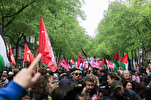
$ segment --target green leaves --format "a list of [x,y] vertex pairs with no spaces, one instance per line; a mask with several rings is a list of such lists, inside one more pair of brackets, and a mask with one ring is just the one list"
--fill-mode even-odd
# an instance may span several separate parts
[[[23,1],[17,0],[13,0],[13,2],[9,0],[3,0],[1,1],[0,2],[0,11],[3,13],[0,13],[0,24],[2,25],[5,37],[7,42],[9,41],[14,48],[18,49],[18,47],[20,47],[24,48],[24,43],[26,42],[30,42],[31,46],[28,47],[32,50],[32,51],[37,52],[38,46],[39,33],[40,23],[40,15],[43,15],[43,19],[51,42],[54,53],[57,58],[60,58],[65,57],[69,59],[72,58],[77,61],[77,56],[81,51],[81,47],[85,50],[88,46],[90,42],[89,43],[89,38],[84,34],[85,30],[80,26],[78,20],[77,22],[77,17],[79,17],[83,19],[85,19],[85,17],[84,12],[80,9],[83,2],[79,0],[27,0]],[[30,38],[35,39],[34,43],[30,41]],[[35,47],[33,50],[30,48],[34,46]]]
[[[93,44],[96,44],[95,47],[100,49],[95,49],[95,53],[99,53],[101,57],[108,57],[108,54],[110,59],[114,59],[112,57],[114,56],[116,51],[118,50],[121,55],[125,52],[129,52],[130,53],[131,51],[136,49],[139,48],[140,43],[142,43],[142,40],[145,48],[148,47],[145,45],[150,44],[150,40],[151,24],[150,25],[151,20],[149,16],[150,16],[150,5],[151,5],[148,1],[142,0],[127,0],[127,2],[125,3],[114,2],[110,5],[109,6],[108,11],[106,11],[104,17],[99,24],[98,29],[99,32],[95,39],[94,38]],[[91,54],[93,54],[94,50],[91,51]]]

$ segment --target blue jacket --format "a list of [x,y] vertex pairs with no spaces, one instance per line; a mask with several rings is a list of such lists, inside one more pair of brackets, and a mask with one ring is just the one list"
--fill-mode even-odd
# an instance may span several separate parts
[[12,81],[5,87],[0,88],[0,100],[21,100],[22,98],[23,97],[28,94],[27,90],[18,84],[13,81]]

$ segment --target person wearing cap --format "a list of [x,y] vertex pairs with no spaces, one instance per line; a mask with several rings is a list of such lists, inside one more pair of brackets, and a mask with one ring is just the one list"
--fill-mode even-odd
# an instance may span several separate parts
[[82,86],[81,81],[79,81],[81,77],[80,77],[82,74],[80,70],[76,68],[73,68],[71,71],[70,75],[71,75],[70,83],[71,81],[71,86],[76,87],[81,87]]
[[111,84],[111,88],[113,92],[112,95],[111,93],[109,98],[112,100],[142,100],[139,95],[134,92],[134,91],[123,88],[122,83],[120,81],[114,80]]
[[10,82],[13,78],[13,72],[10,71],[8,74],[8,79]]

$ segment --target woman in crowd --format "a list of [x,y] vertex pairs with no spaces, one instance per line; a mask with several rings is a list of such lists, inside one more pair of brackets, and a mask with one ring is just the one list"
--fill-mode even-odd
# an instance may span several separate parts
[[120,77],[116,74],[118,73],[112,72],[110,74],[109,72],[107,79],[108,85],[109,85],[115,80],[120,80]]
[[36,83],[31,87],[30,95],[31,95],[32,100],[48,100],[48,94],[47,87],[47,83],[44,77],[40,76],[40,77]]
[[132,80],[137,82],[140,83],[139,71],[138,73],[137,69],[134,74],[133,76],[132,74]]
[[123,87],[125,87],[127,89],[134,90],[135,86],[134,82],[130,80],[128,80],[124,82]]
[[52,91],[59,86],[57,82],[55,81],[57,80],[56,77],[55,77],[51,75],[45,75],[44,77],[47,83],[47,91],[49,92],[49,96],[47,97],[51,98]]
[[[135,81],[134,82],[135,86],[134,90],[139,96],[143,98],[143,94],[145,93],[147,88],[145,88],[147,87]],[[131,79],[130,76],[130,75],[129,71],[125,70],[123,73],[122,85],[123,83],[124,85],[124,82]]]

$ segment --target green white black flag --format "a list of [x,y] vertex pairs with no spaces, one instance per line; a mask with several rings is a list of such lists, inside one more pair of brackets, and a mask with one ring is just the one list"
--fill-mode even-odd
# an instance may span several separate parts
[[9,64],[10,64],[8,59],[6,49],[7,51],[6,45],[3,34],[1,27],[0,25],[0,71],[2,71],[5,66],[9,66]]

